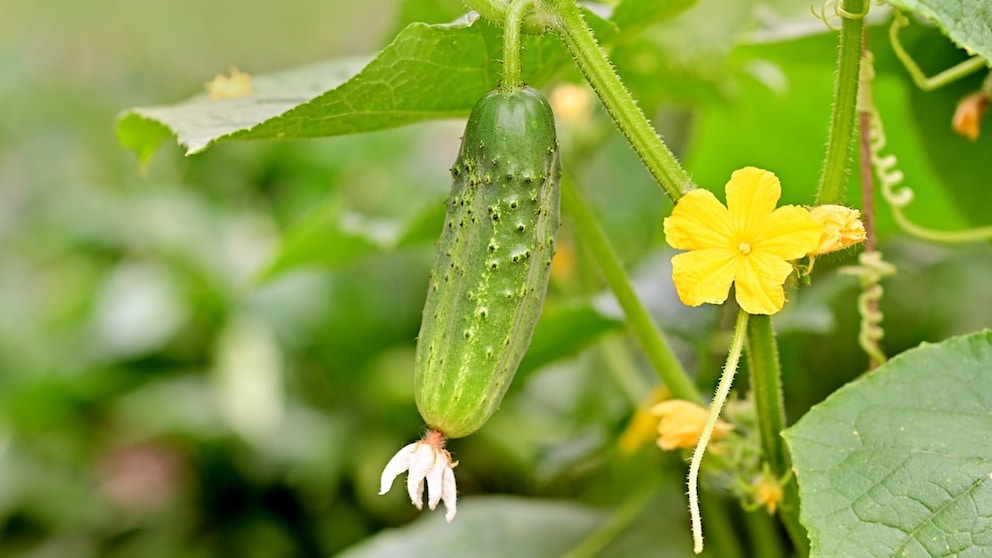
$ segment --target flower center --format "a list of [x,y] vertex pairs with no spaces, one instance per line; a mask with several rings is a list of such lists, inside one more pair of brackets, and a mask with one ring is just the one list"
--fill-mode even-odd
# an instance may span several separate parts
[[750,244],[746,242],[742,242],[738,245],[738,249],[743,255],[747,255],[751,253],[752,249]]

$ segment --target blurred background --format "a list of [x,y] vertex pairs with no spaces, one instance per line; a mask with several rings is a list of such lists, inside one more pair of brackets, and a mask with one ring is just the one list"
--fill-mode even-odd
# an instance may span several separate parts
[[[167,143],[144,170],[115,140],[115,116],[129,106],[173,103],[201,91],[205,83],[233,66],[258,75],[331,58],[372,54],[412,19],[442,22],[461,12],[457,3],[444,1],[284,2],[249,9],[234,0],[146,2],[52,0],[4,5],[0,28],[0,557],[329,556],[352,547],[351,556],[401,556],[432,552],[421,531],[395,530],[420,518],[401,490],[377,497],[380,469],[397,449],[420,436],[422,426],[412,398],[413,351],[432,253],[431,240],[386,249],[374,241],[440,209],[463,124],[455,120],[320,141],[224,144],[191,158]],[[519,529],[507,517],[554,529],[568,549],[645,482],[664,481],[648,509],[604,555],[684,555],[688,550],[679,456],[657,453],[649,426],[632,445],[619,446],[635,406],[649,399],[655,377],[624,330],[615,304],[602,290],[594,263],[575,245],[567,222],[537,346],[498,415],[477,436],[453,442],[466,540],[492,529]],[[831,98],[836,38],[796,2],[703,2],[679,23],[655,28],[613,50],[617,67],[699,183],[719,191],[732,170],[749,163],[776,171],[785,186],[787,203],[809,203],[818,176]],[[578,112],[559,115],[567,172],[585,190],[655,316],[706,392],[717,379],[732,316],[717,308],[685,309],[674,298],[659,222],[671,207],[584,87],[567,91]],[[891,142],[918,194],[910,213],[936,228],[988,222],[988,137],[973,144],[949,132],[955,100],[976,87],[983,75],[932,94],[915,91],[892,58],[880,27],[872,29],[880,75],[875,89]],[[905,239],[880,209],[881,246],[902,272],[885,283],[888,353],[992,325],[992,255],[987,244],[947,247]],[[866,359],[857,346],[856,279],[833,272],[854,257],[851,253],[819,261],[815,281],[777,318],[791,419],[864,370]],[[963,57],[933,29],[908,30],[907,44],[933,74]],[[322,235],[327,221],[370,242],[357,246]],[[531,556],[556,555],[534,538]],[[417,522],[433,530],[441,519],[431,513]],[[280,257],[277,273],[259,274]],[[567,70],[556,82],[579,82]],[[670,520],[675,534],[657,531]]]

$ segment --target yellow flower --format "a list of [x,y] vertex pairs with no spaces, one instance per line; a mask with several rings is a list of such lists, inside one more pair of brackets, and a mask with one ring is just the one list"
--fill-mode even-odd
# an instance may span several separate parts
[[784,486],[792,480],[792,472],[788,471],[780,478],[776,478],[771,472],[768,464],[764,463],[761,472],[752,479],[750,484],[744,487],[744,492],[749,496],[748,501],[744,505],[745,510],[752,511],[763,506],[769,514],[774,514],[784,498]]
[[652,414],[653,407],[658,403],[669,398],[669,392],[667,388],[660,386],[653,389],[647,401],[639,406],[635,411],[628,424],[618,441],[618,449],[622,454],[629,455],[633,453],[655,438],[658,421],[657,417]]
[[[679,448],[694,448],[698,443],[709,414],[708,410],[696,404],[682,400],[668,400],[656,405],[651,409],[651,413],[661,417],[658,427],[658,445],[665,451]],[[718,420],[711,438],[715,440],[725,436],[734,429],[731,424]]]
[[736,285],[736,299],[741,308],[750,314],[774,314],[783,307],[785,300],[783,284],[794,268],[789,261],[805,256],[818,245],[824,227],[812,218],[805,208],[790,205],[774,208],[782,192],[779,180],[773,173],[753,167],[747,167],[734,172],[726,186],[727,207],[723,206],[712,193],[704,189],[690,191],[680,198],[671,215],[664,220],[664,228],[667,241],[672,247],[689,251],[672,257],[673,278],[680,300],[691,307],[706,303],[722,304],[727,298],[731,284]]
[[762,475],[755,479],[753,486],[755,503],[765,508],[769,514],[774,514],[778,507],[784,496],[783,489],[779,481],[769,475]]
[[822,205],[814,207],[809,210],[810,216],[823,225],[823,232],[816,248],[808,254],[813,256],[840,250],[864,241],[866,237],[866,232],[858,210],[838,205]]

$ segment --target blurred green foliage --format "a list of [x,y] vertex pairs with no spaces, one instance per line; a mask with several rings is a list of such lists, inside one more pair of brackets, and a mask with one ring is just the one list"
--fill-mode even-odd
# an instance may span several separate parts
[[[0,428],[0,557],[326,556],[363,541],[355,555],[378,543],[369,537],[417,517],[400,490],[377,497],[380,469],[391,454],[423,429],[412,398],[412,359],[436,230],[462,123],[442,122],[361,135],[303,142],[229,143],[187,160],[175,146],[162,149],[143,172],[113,136],[114,116],[125,107],[184,99],[232,65],[254,74],[340,57],[374,53],[407,18],[446,21],[452,3],[381,0],[360,3],[291,1],[248,9],[236,1],[136,3],[57,1],[6,6],[0,24]],[[530,500],[480,500],[473,513],[473,495],[496,493],[563,501],[512,513],[537,513],[548,505],[593,526],[659,469],[678,487],[682,463],[649,447],[632,456],[616,450],[636,396],[609,371],[622,367],[646,390],[655,378],[616,321],[623,317],[600,285],[595,266],[565,228],[562,234],[572,262],[554,279],[534,352],[501,410],[479,435],[453,442],[469,537],[473,514],[492,519]],[[663,23],[615,49],[616,65],[698,182],[719,191],[732,170],[746,163],[768,167],[782,177],[788,202],[807,203],[819,171],[829,107],[835,39],[820,23],[781,2],[747,2],[714,18],[714,3],[704,1],[679,20]],[[582,186],[635,278],[638,291],[702,386],[712,387],[723,356],[727,318],[716,308],[686,309],[676,299],[659,227],[669,205],[594,101],[585,121],[561,122],[566,170]],[[882,206],[883,248],[901,273],[886,282],[886,349],[890,352],[992,325],[989,246],[940,247],[909,240],[896,233]],[[790,417],[795,417],[865,369],[866,359],[857,347],[856,280],[833,273],[852,253],[820,261],[813,287],[791,295],[795,302],[777,319]],[[884,31],[871,30],[879,65],[879,107],[917,196],[921,221],[949,226],[988,217],[966,202],[988,174],[946,165],[938,115],[950,115],[953,95],[916,92],[884,46]],[[655,555],[662,544],[675,556],[689,553],[688,539],[657,540],[660,522],[684,534],[683,493],[666,489],[607,555]],[[750,514],[734,513],[725,533],[748,549]],[[987,135],[974,145],[961,141],[954,155],[974,161],[990,148]],[[943,38],[924,29],[915,43],[919,53]],[[714,542],[711,556],[748,553]],[[960,55],[948,48],[945,60],[929,60],[938,69]]]

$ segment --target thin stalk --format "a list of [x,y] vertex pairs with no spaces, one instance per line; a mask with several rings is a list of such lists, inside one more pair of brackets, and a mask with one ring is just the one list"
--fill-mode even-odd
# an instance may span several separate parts
[[840,35],[840,45],[838,55],[838,71],[835,83],[834,100],[825,158],[819,184],[815,205],[838,203],[842,200],[846,186],[846,174],[852,150],[856,112],[856,101],[858,88],[861,52],[863,19],[868,7],[865,0],[843,0],[843,6],[837,10],[843,17]]
[[594,531],[576,547],[564,556],[566,558],[592,558],[598,555],[604,549],[633,522],[657,493],[658,486],[655,480],[633,491],[604,524]]
[[623,83],[586,23],[574,0],[554,0],[557,13],[556,29],[576,63],[603,103],[615,123],[654,178],[673,202],[678,200],[683,193],[695,187],[691,179],[656,132]]
[[671,350],[662,334],[636,295],[627,273],[601,227],[571,181],[566,178],[562,179],[562,204],[574,223],[577,234],[597,261],[606,283],[613,292],[625,314],[631,329],[661,380],[668,388],[674,398],[701,403],[702,398],[695,385]]
[[507,94],[516,92],[522,89],[523,85],[521,77],[520,53],[521,47],[520,43],[521,25],[524,14],[533,8],[535,0],[514,0],[507,13],[504,25],[503,52],[503,77],[499,87],[500,91]]
[[[488,21],[498,24],[503,24],[506,20],[507,14],[510,9],[510,4],[505,0],[461,0],[466,7],[477,12]],[[540,2],[535,10],[522,19],[521,29],[524,33],[533,34],[544,34],[550,26],[551,16],[548,12],[542,9]]]
[[[867,35],[862,40],[862,68],[861,72],[858,108],[860,170],[862,203],[862,220],[866,233],[864,248],[866,253],[875,252],[877,243],[874,224],[876,219],[875,208],[871,129],[873,106],[872,77],[874,73],[872,66],[872,57],[867,45]],[[873,350],[866,350],[869,357],[868,366],[869,371],[876,369],[885,359],[878,341],[863,344]],[[879,301],[873,297],[861,297],[865,299],[865,309],[864,316],[879,316]],[[865,336],[864,327],[860,337]],[[865,289],[867,293],[872,287]],[[895,42],[892,47],[896,49]]]
[[931,91],[954,82],[982,69],[989,68],[982,56],[976,55],[952,67],[947,69],[932,77],[928,78],[905,49],[899,39],[899,30],[910,24],[908,19],[899,8],[893,8],[893,20],[889,30],[889,36],[892,49],[918,87],[923,91]]
[[[791,465],[784,439],[781,434],[786,424],[777,344],[769,316],[753,316],[747,328],[747,345],[748,363],[755,400],[763,455],[773,474],[780,479],[786,475]],[[794,480],[790,479],[784,487],[783,501],[779,508],[779,515],[800,555],[808,554],[808,540],[799,520],[799,503]]]
[[710,412],[691,459],[687,482],[688,487],[690,514],[694,546],[693,550],[697,554],[701,553],[703,549],[702,525],[699,505],[698,482],[699,472],[702,459],[729,393],[735,376],[742,351],[749,317],[747,312],[740,310],[737,319],[730,348],[724,370],[715,395],[710,407]]
[[640,407],[644,402],[647,394],[651,391],[651,387],[639,373],[639,369],[630,355],[628,347],[624,342],[627,336],[613,335],[603,339],[599,344],[600,359],[604,368],[608,371],[633,409]]

